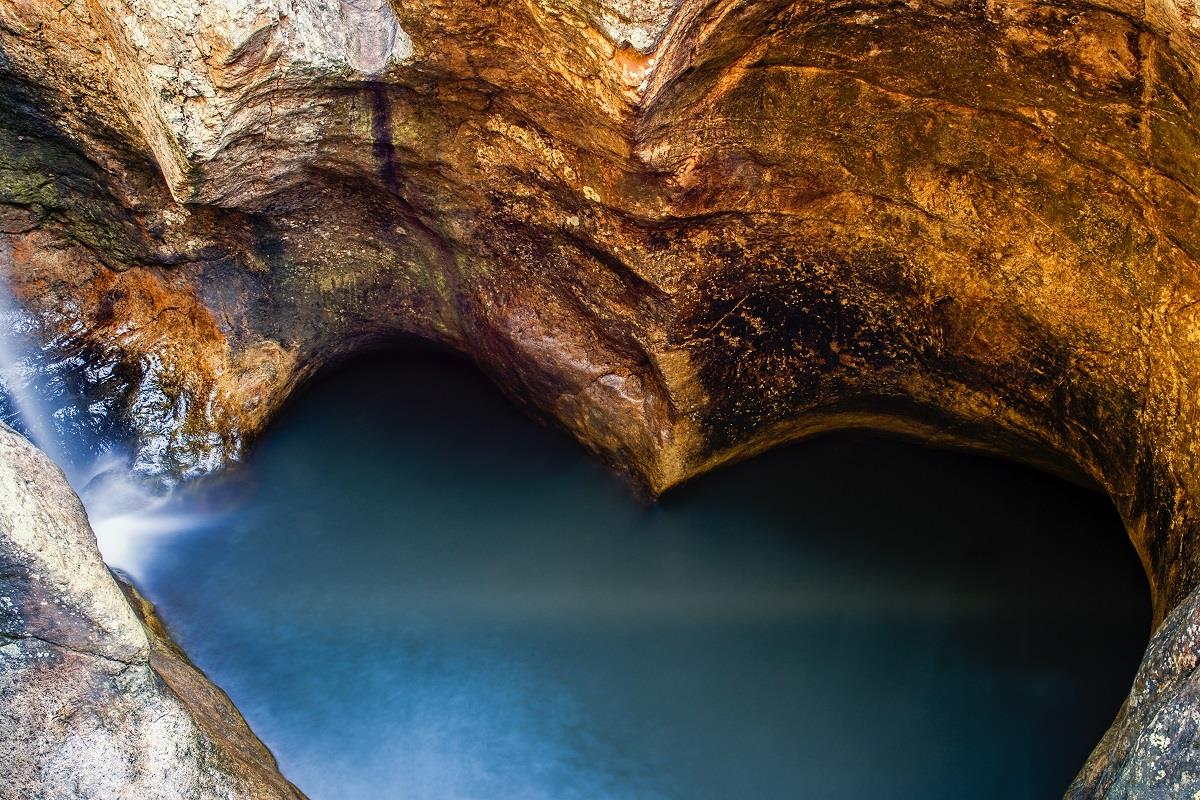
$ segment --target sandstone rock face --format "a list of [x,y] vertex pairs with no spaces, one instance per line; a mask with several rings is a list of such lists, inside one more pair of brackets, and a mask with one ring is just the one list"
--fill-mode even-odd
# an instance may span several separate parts
[[[137,433],[139,470],[179,475],[205,472],[235,458],[299,382],[335,358],[402,334],[439,341],[470,355],[518,401],[559,425],[654,492],[777,443],[841,427],[864,427],[1001,453],[1105,490],[1119,509],[1150,576],[1158,626],[1182,608],[1200,581],[1197,518],[1200,495],[1200,259],[1199,19],[1190,0],[811,2],[804,0],[488,0],[385,2],[381,0],[8,0],[0,12],[0,269],[55,343],[97,365],[106,397]],[[1079,794],[1175,797],[1171,775],[1199,774],[1195,727],[1180,717],[1166,747],[1178,770],[1150,770],[1137,696],[1080,778]]]
[[148,630],[100,558],[84,510],[57,467],[12,430],[0,425],[0,761],[4,766],[0,795],[4,800],[74,799],[293,798],[302,796],[278,774],[273,757],[251,733],[226,696],[210,684],[154,626]]

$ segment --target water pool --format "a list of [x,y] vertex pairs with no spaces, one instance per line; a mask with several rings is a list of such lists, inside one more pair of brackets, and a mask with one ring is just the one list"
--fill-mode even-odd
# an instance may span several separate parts
[[324,376],[300,394],[240,468],[179,497],[181,511],[202,522],[168,536],[139,531],[104,544],[111,561],[130,573],[194,661],[231,696],[294,782],[315,800],[378,798],[513,800],[702,800],[1048,798],[1059,796],[1113,717],[1127,691],[1148,633],[1148,592],[1134,553],[1106,499],[1047,476],[991,460],[860,437],[832,437],[780,450],[709,475],[648,506],[571,441],[522,417],[471,366],[433,353],[405,352],[366,358]]

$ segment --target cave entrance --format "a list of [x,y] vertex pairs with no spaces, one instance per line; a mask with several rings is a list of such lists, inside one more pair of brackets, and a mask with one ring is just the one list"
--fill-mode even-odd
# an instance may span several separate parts
[[1010,798],[1059,796],[1119,709],[1147,640],[1150,610],[1146,580],[1115,512],[1105,498],[1049,476],[998,461],[859,436],[830,437],[781,449],[697,480],[648,507],[563,435],[528,421],[468,364],[435,353],[403,351],[372,354],[327,371],[296,397],[240,468],[180,499],[194,508],[234,507],[191,530],[139,544],[130,568],[190,656],[231,696],[294,782],[313,798],[688,798]]

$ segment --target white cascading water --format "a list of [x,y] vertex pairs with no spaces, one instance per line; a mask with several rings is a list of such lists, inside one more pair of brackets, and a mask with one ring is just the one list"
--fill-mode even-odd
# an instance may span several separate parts
[[0,380],[29,439],[68,472],[68,464],[50,412],[44,407],[41,395],[36,386],[29,360],[19,350],[20,331],[24,323],[23,315],[14,301],[8,288],[8,270],[12,260],[7,250],[7,242],[0,240],[0,324],[4,325],[0,339]]
[[139,564],[154,536],[181,531],[198,523],[199,519],[173,508],[169,492],[154,490],[131,475],[129,456],[112,447],[112,442],[94,449],[64,433],[56,418],[64,399],[49,403],[44,366],[40,363],[45,354],[37,350],[34,322],[11,294],[12,255],[7,241],[0,237],[0,392],[8,397],[21,432],[58,464],[83,502],[105,562],[138,578]]

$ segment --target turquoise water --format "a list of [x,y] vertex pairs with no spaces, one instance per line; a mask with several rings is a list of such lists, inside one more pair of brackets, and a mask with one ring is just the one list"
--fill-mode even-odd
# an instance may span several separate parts
[[400,353],[357,362],[317,382],[289,407],[242,468],[183,497],[179,512],[204,522],[168,536],[135,535],[125,542],[123,562],[197,664],[227,690],[294,782],[314,799],[379,798],[514,800],[787,800],[793,798],[1049,798],[1059,796],[1115,714],[1131,680],[1149,629],[1145,580],[1111,507],[1099,495],[999,462],[866,438],[834,437],[781,450],[702,478],[650,506],[636,502],[624,485],[562,435],[523,418],[469,365],[426,353]]

